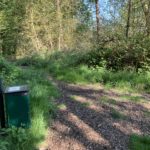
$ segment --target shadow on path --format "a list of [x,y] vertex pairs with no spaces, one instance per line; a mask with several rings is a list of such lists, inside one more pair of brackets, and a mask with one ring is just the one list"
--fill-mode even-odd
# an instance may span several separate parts
[[[127,150],[128,148],[129,136],[132,132],[132,130],[138,130],[142,133],[148,134],[150,133],[149,128],[150,120],[134,119],[129,115],[126,120],[117,120],[113,119],[111,115],[111,110],[114,108],[110,105],[108,105],[99,103],[99,98],[104,95],[108,95],[108,92],[106,92],[102,89],[97,89],[87,88],[76,86],[70,86],[66,84],[57,82],[58,87],[62,93],[62,95],[57,101],[57,105],[62,104],[66,106],[66,110],[59,110],[54,122],[52,129],[55,135],[55,131],[60,136],[67,140],[63,143],[68,145],[64,148],[67,150],[101,150],[105,149],[120,150]],[[72,99],[72,95],[76,95],[80,96],[86,100],[92,102],[92,105],[96,105],[93,108],[89,106],[83,105],[83,102],[78,100],[78,101],[73,98]],[[128,109],[128,105],[125,103],[117,102],[114,104],[124,110]],[[139,111],[145,111],[145,108],[140,105],[133,104],[133,109],[135,106],[135,111],[138,111],[136,105],[139,109]],[[62,138],[60,140],[57,136],[53,139],[53,143],[57,144],[61,142]],[[74,147],[74,143],[75,144],[79,142],[83,147],[78,146]],[[130,125],[132,126],[129,128],[127,127]],[[116,96],[120,96],[117,94],[116,92]],[[132,125],[133,125],[135,129],[133,129]],[[70,142],[71,139],[74,142]],[[96,107],[99,109],[94,109]],[[128,126],[128,121],[130,124]],[[67,142],[68,138],[70,140]],[[65,126],[65,129],[62,127]],[[130,109],[132,110],[132,106]],[[49,146],[51,146],[51,142],[50,144]]]

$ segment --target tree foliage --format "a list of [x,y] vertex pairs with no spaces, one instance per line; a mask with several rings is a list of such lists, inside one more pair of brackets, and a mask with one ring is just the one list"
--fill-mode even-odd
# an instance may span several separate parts
[[110,62],[112,68],[119,68],[127,65],[135,67],[135,68],[144,67],[143,64],[149,65],[148,57],[150,52],[149,48],[150,44],[149,40],[150,28],[150,4],[149,0],[110,0],[106,1],[96,0],[75,0],[77,1],[69,0],[29,0],[25,1],[13,0],[2,0],[0,3],[0,50],[3,55],[23,56],[38,53],[46,54],[52,51],[61,50],[77,49],[81,51],[90,50],[96,49],[101,55],[96,55],[96,59],[97,65],[101,63],[101,58],[106,59],[105,61]]

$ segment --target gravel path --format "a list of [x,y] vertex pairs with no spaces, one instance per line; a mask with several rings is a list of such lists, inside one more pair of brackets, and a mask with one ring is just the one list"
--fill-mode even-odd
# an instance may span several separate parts
[[[149,100],[149,95],[134,96],[131,97],[130,93],[122,95],[121,93],[110,90],[106,90],[99,85],[76,85],[57,82],[56,83],[62,95],[56,102],[59,107],[58,113],[51,126],[46,140],[43,144],[41,150],[128,150],[129,136],[133,133],[144,135],[150,135],[150,118],[148,110],[150,105]],[[124,99],[127,97],[133,100],[140,98],[144,100],[144,103],[135,102]]]

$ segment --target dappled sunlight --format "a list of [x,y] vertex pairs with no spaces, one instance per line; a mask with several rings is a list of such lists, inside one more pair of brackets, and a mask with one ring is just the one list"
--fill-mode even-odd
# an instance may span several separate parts
[[[58,111],[55,121],[52,126],[53,135],[49,141],[49,147],[51,146],[57,149],[57,145],[60,150],[68,149],[71,147],[74,149],[80,149],[84,150],[91,149],[121,149],[125,150],[128,148],[128,144],[129,136],[134,133],[141,135],[150,133],[149,128],[149,120],[144,113],[146,114],[148,110],[139,103],[135,102],[130,99],[126,100],[122,99],[123,96],[131,96],[140,97],[140,95],[118,93],[111,90],[106,90],[97,85],[94,89],[94,85],[88,85],[67,84],[62,82],[56,81],[56,84],[62,93],[61,97],[57,99]],[[61,149],[58,145],[62,145]]]
[[150,110],[150,102],[146,103],[142,103],[142,104],[146,109]]
[[113,125],[114,127],[120,130],[124,133],[130,135],[131,133],[135,133],[141,135],[142,133],[139,128],[135,125],[128,122],[122,121],[118,122],[114,122]]
[[59,133],[66,133],[66,134],[70,132],[70,127],[69,126],[64,124],[59,121],[57,121],[56,120],[55,125],[53,128]]
[[96,101],[91,100],[93,99],[84,98],[86,97],[79,95],[81,96],[76,95],[72,95],[69,97],[73,100],[80,102],[82,106],[88,107],[98,112],[103,111],[103,108],[98,106],[95,102]]
[[103,138],[103,136],[96,132],[96,131],[83,121],[77,116],[72,113],[70,113],[68,117],[68,120],[72,122],[74,124],[81,130],[82,130],[82,131],[88,140],[93,141],[100,144],[109,145],[109,141]]

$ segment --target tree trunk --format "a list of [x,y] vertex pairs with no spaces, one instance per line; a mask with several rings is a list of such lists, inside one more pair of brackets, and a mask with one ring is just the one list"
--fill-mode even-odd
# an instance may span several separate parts
[[127,20],[126,33],[126,37],[128,38],[129,37],[130,23],[131,9],[131,0],[128,0],[128,16]]
[[147,30],[147,35],[150,36],[150,0],[147,4],[144,0],[140,0],[141,2],[141,6],[142,4],[143,11],[145,15],[146,26]]
[[99,38],[100,28],[100,13],[99,0],[95,0],[95,4],[96,12],[96,16],[97,30],[97,34]]
[[61,49],[61,45],[62,31],[62,22],[61,11],[60,4],[60,0],[57,0],[57,12],[58,26],[58,41],[57,45],[59,47],[57,47],[59,51]]
[[[32,41],[34,44],[36,48],[36,52],[37,51],[40,49],[38,37],[36,31],[34,24],[33,14],[33,10],[31,8],[31,15],[30,13],[31,17],[31,27],[34,37],[33,36]],[[34,43],[33,37],[35,40],[35,41]]]

